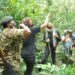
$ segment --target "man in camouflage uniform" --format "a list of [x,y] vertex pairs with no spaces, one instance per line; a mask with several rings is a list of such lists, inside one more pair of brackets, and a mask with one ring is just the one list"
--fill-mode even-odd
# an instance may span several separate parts
[[[0,50],[3,52],[4,56],[4,57],[8,63],[12,65],[12,69],[14,72],[14,74],[11,73],[13,72],[9,72],[9,69],[8,71],[6,67],[5,69],[5,65],[4,68],[3,75],[15,75],[19,75],[19,65],[20,59],[19,61],[20,57],[21,43],[23,38],[27,38],[30,34],[31,32],[29,28],[23,24],[20,25],[25,28],[23,29],[16,29],[15,25],[14,27],[15,23],[13,20],[13,17],[11,16],[7,16],[5,17],[4,17],[1,23],[2,27],[3,25],[4,30],[1,32],[0,37]],[[3,64],[5,63],[3,62],[2,62]],[[1,54],[0,56],[1,58]]]

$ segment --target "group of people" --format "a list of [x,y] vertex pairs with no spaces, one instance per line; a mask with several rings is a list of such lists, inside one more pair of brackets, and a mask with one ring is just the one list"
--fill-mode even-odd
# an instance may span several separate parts
[[22,19],[19,26],[21,28],[17,29],[16,26],[15,21],[14,21],[12,16],[6,16],[2,19],[1,24],[1,25],[3,28],[3,29],[0,33],[0,59],[1,57],[0,62],[1,65],[0,66],[4,66],[2,68],[4,69],[2,73],[2,75],[19,75],[20,68],[19,63],[20,65],[20,54],[21,52],[21,57],[23,58],[25,63],[26,63],[27,70],[25,71],[24,75],[31,75],[33,67],[34,67],[35,59],[35,50],[34,52],[35,46],[35,35],[43,29],[45,29],[49,24],[49,15],[51,14],[48,14],[44,23],[37,27],[33,27],[33,25],[32,20],[28,17]]
[[1,22],[1,26],[3,26],[3,30],[0,33],[0,66],[4,69],[2,73],[2,75],[19,75],[20,67],[20,54],[23,59],[23,60],[26,65],[26,69],[24,73],[24,75],[32,75],[32,73],[35,63],[35,44],[36,34],[38,34],[41,30],[46,29],[46,33],[45,31],[44,36],[43,40],[46,44],[44,54],[42,57],[41,61],[39,62],[42,64],[44,64],[50,53],[51,51],[52,63],[55,64],[56,64],[56,49],[58,45],[58,44],[61,40],[63,43],[64,51],[66,56],[71,55],[72,55],[72,50],[71,52],[72,47],[72,43],[74,39],[75,41],[75,34],[73,34],[71,30],[67,30],[65,31],[63,36],[61,37],[60,38],[60,34],[58,30],[54,28],[54,26],[49,22],[49,18],[50,14],[48,14],[44,23],[39,26],[35,26],[34,28],[32,21],[29,17],[24,18],[20,21],[19,28],[18,30],[16,27],[15,21],[14,21],[12,16],[7,16],[3,18]]

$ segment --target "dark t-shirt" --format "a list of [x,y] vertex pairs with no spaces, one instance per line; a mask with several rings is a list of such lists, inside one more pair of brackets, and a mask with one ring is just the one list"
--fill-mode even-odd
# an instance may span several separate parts
[[32,31],[30,32],[32,32],[30,36],[25,40],[24,38],[23,42],[23,46],[22,51],[21,53],[22,57],[27,56],[34,56],[35,54],[35,36],[39,31],[40,33],[40,27],[33,27],[29,29]]
[[[50,39],[50,42],[49,42],[51,46],[53,46],[53,31],[50,31],[50,32],[49,31],[44,33],[44,37],[43,39],[47,45],[48,44],[46,43],[46,39],[48,39],[49,38]],[[48,35],[47,34],[48,34]],[[46,35],[47,35],[47,36]]]
[[[51,30],[52,31],[45,32],[44,34],[44,38],[43,39],[47,45],[46,40],[47,39],[49,38],[50,39],[50,43],[49,41],[51,48],[53,45],[53,41],[54,43],[53,38],[53,32],[55,31],[55,32],[58,36],[59,37],[54,39],[58,42],[57,43],[61,40],[60,38],[60,34],[58,30]],[[45,35],[48,34],[47,36]],[[46,39],[46,37],[47,37],[47,38]]]

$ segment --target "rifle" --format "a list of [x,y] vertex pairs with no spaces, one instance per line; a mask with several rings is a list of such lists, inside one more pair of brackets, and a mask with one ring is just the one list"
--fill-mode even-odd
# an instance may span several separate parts
[[16,75],[15,71],[13,70],[13,66],[8,62],[7,61],[4,56],[2,49],[0,47],[0,56],[2,59],[4,65],[4,69],[3,73],[2,71],[3,75]]

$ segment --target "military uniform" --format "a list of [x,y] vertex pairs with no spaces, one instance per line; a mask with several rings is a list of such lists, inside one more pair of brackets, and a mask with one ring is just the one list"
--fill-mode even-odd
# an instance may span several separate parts
[[[0,35],[0,49],[2,49],[3,50],[4,56],[8,62],[12,65],[14,70],[17,71],[19,71],[19,67],[20,57],[20,52],[22,45],[22,40],[24,36],[23,34],[23,30],[21,29],[11,29],[5,28],[1,34]],[[1,62],[1,61],[0,60],[0,62]],[[1,64],[0,63],[0,65],[1,65]]]

